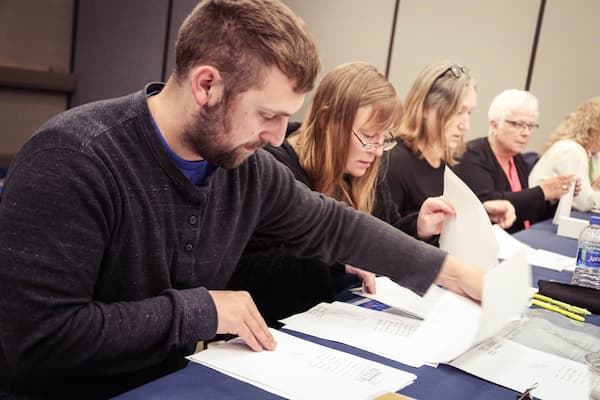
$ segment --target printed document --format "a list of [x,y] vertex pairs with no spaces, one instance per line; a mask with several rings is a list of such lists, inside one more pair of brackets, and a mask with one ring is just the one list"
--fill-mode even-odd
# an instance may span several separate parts
[[467,185],[458,178],[447,166],[444,173],[444,189],[443,194],[445,198],[455,209],[456,215],[448,219],[444,224],[439,243],[441,249],[446,251],[461,260],[480,267],[486,271],[497,265],[499,248],[488,215],[480,201]]
[[532,393],[533,397],[545,400],[586,400],[588,392],[587,369],[586,365],[551,354],[540,351],[500,337],[493,337],[488,339],[453,361],[451,365],[471,374],[520,392],[537,382],[538,386]]
[[277,341],[277,348],[273,351],[254,352],[239,338],[200,352],[188,357],[192,361],[208,366],[225,374],[286,398],[293,399],[371,399],[386,392],[395,392],[412,383],[417,377],[413,374],[343,352],[303,340],[272,328],[271,332]]
[[[528,307],[530,297],[531,275],[530,267],[526,261],[523,251],[486,273],[485,277],[483,297],[481,306],[468,299],[436,286],[432,286],[436,299],[426,313],[424,321],[411,320],[407,317],[402,317],[349,304],[341,305],[320,305],[304,313],[293,316],[282,321],[286,328],[344,343],[414,366],[426,363],[434,364],[450,361],[480,341],[498,332],[506,323],[515,318]],[[380,329],[384,326],[395,326],[394,330]],[[389,303],[383,298],[383,303]]]

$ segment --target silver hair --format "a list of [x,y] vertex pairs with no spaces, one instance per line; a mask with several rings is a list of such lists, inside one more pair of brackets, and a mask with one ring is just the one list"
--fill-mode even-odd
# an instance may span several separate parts
[[497,121],[501,127],[504,123],[505,119],[511,114],[517,111],[528,111],[535,115],[536,120],[539,116],[538,99],[533,94],[527,91],[516,89],[508,89],[503,91],[494,98],[489,106],[488,115],[488,121]]

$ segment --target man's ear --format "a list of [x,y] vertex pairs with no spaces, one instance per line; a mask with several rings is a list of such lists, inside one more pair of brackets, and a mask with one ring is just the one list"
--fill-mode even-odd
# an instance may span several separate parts
[[218,69],[212,66],[203,65],[195,68],[192,73],[192,94],[198,106],[213,106],[217,104],[222,100],[223,94],[223,82]]

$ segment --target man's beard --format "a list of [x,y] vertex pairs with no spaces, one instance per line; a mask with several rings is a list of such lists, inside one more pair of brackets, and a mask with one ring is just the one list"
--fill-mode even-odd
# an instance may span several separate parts
[[194,152],[210,163],[226,169],[232,169],[237,167],[243,163],[249,156],[252,152],[244,148],[247,146],[251,148],[259,148],[264,147],[267,143],[261,140],[254,142],[241,145],[228,150],[224,141],[229,136],[231,127],[229,102],[222,102],[213,106],[204,108],[196,114],[194,121],[186,127],[183,135],[183,139],[186,145],[190,147]]

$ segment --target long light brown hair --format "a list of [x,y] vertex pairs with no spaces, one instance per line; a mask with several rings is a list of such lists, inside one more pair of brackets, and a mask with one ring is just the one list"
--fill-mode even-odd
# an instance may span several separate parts
[[578,106],[576,110],[568,115],[559,125],[551,135],[544,147],[543,154],[556,142],[560,140],[569,139],[574,140],[587,150],[590,146],[590,143],[600,141],[600,95],[590,99]]
[[352,133],[354,120],[359,108],[368,106],[372,108],[369,122],[373,122],[375,128],[381,131],[395,127],[402,113],[402,105],[392,84],[373,66],[362,62],[356,62],[339,66],[326,74],[318,87],[310,105],[307,115],[299,131],[290,138],[290,142],[298,154],[301,165],[308,175],[312,189],[334,198],[362,211],[372,213],[375,201],[375,189],[377,182],[380,157],[376,157],[375,161],[362,177],[345,176],[344,170],[351,141],[355,140]]
[[[400,137],[408,148],[416,155],[420,154],[418,147],[420,143],[433,146],[440,155],[441,160],[449,165],[453,165],[464,150],[464,144],[452,152],[447,148],[445,136],[442,131],[450,118],[457,112],[460,105],[471,87],[475,87],[475,82],[465,67],[461,67],[453,61],[445,60],[430,64],[421,70],[409,91],[404,102],[405,112],[396,135]],[[436,143],[431,143],[427,134],[424,117],[426,111],[436,109],[437,124]],[[459,76],[455,76],[456,70]]]

